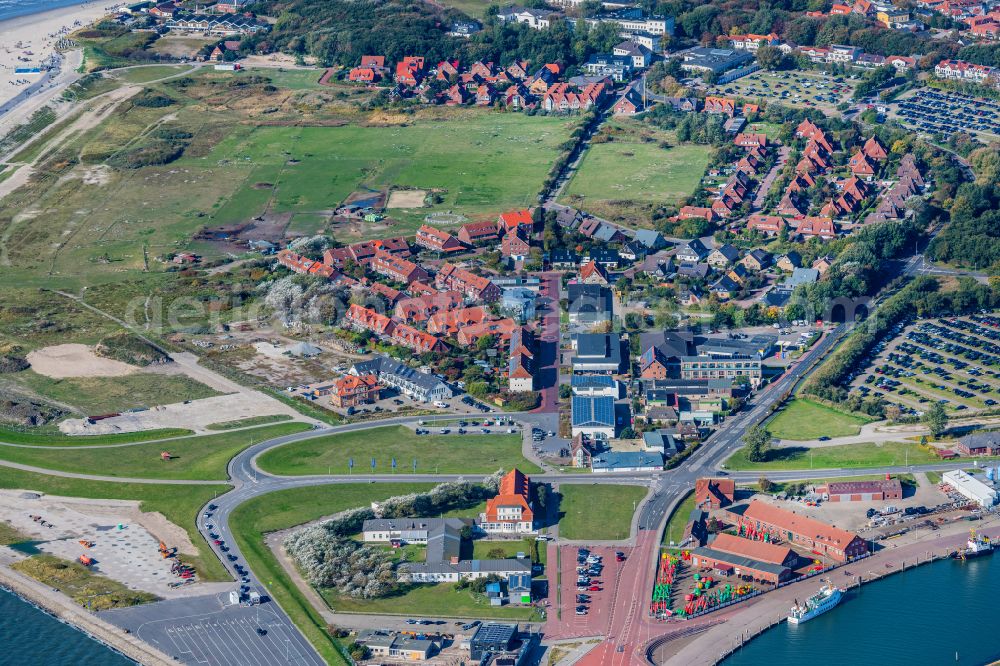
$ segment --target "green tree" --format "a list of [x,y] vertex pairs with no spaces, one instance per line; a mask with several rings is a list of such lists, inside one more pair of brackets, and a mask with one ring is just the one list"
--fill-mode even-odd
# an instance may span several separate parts
[[748,461],[755,462],[763,462],[767,460],[770,450],[770,434],[766,429],[758,425],[750,428],[743,437],[743,441],[746,449],[745,455]]
[[771,492],[774,488],[774,483],[764,476],[760,476],[757,483],[759,491],[763,493],[767,493]]
[[932,435],[936,437],[940,436],[946,429],[948,419],[943,406],[941,403],[934,403],[930,409],[924,414],[924,421],[928,426]]
[[479,351],[484,351],[495,347],[497,340],[496,336],[492,335],[486,335],[478,339],[476,344]]
[[774,46],[761,46],[757,51],[756,56],[758,61],[763,68],[769,70],[777,70],[782,67],[784,59],[784,54]]

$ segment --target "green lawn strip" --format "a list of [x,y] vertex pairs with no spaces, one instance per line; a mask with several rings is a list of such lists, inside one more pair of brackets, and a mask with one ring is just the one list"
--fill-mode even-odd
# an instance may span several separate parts
[[429,490],[435,484],[427,483],[387,483],[383,484],[341,484],[283,490],[252,499],[236,508],[230,518],[230,528],[249,566],[266,586],[269,595],[276,600],[328,663],[346,663],[327,630],[326,623],[287,574],[264,542],[265,533],[289,528],[349,509],[362,506],[394,496]]
[[68,561],[49,554],[38,554],[13,564],[12,568],[72,598],[77,604],[96,611],[127,607],[155,601],[159,598],[150,593],[130,589],[121,583],[93,572],[80,563]]
[[668,521],[662,537],[662,543],[668,546],[671,542],[678,543],[683,539],[684,531],[691,513],[696,507],[696,499],[693,489],[675,509],[671,515]]
[[559,534],[561,538],[575,540],[618,540],[628,538],[633,514],[633,501],[637,505],[647,493],[647,489],[641,486],[619,485],[586,485],[562,484],[559,491],[561,495],[559,506],[560,515]]
[[942,460],[932,452],[922,448],[916,443],[889,442],[881,444],[869,443],[861,443],[812,448],[800,447],[785,447],[771,450],[768,461],[760,462],[749,462],[745,456],[745,448],[737,451],[724,463],[727,469],[737,471],[766,470],[793,470],[879,467],[938,463]]
[[447,617],[537,621],[541,619],[533,608],[510,605],[500,606],[491,606],[487,598],[468,589],[457,589],[454,583],[415,584],[404,587],[399,594],[378,599],[359,599],[337,594],[334,590],[324,589],[319,591],[328,604],[339,612],[349,613],[389,614],[419,617]]
[[31,538],[21,533],[10,523],[6,521],[0,521],[0,545],[9,545],[27,541]]
[[290,420],[292,417],[285,414],[270,415],[251,417],[244,419],[215,423],[205,426],[206,429],[218,431],[235,429],[281,422]]
[[877,420],[866,416],[850,414],[804,398],[796,398],[789,402],[766,426],[772,437],[780,439],[804,441],[817,439],[822,436],[835,437],[859,435],[862,424]]
[[[0,447],[0,459],[47,469],[76,473],[125,478],[154,478],[186,480],[225,480],[228,462],[237,453],[255,442],[311,429],[307,423],[291,422],[269,426],[210,435],[189,437],[162,442],[106,448],[81,447],[70,451],[61,449]],[[169,460],[161,459],[161,452],[168,452],[173,457]]]
[[262,470],[281,475],[304,475],[349,472],[349,459],[354,459],[354,474],[371,473],[371,458],[376,460],[375,473],[392,472],[391,462],[394,457],[397,464],[396,472],[402,475],[413,473],[413,460],[417,461],[416,472],[449,474],[468,473],[490,473],[500,469],[508,470],[517,467],[527,473],[539,472],[539,468],[522,457],[520,435],[417,435],[410,429],[403,426],[389,426],[314,438],[277,447],[263,454],[257,461]]
[[[498,540],[478,539],[473,542],[472,559],[499,559],[490,555],[491,551],[504,551],[501,558],[515,558],[519,552],[531,558],[533,562],[544,566],[546,558],[545,542],[538,542],[532,536],[517,540]],[[470,517],[475,514],[467,513]]]
[[195,520],[200,509],[214,498],[230,489],[228,485],[201,486],[100,482],[38,474],[4,467],[0,467],[0,488],[27,490],[53,495],[94,499],[140,500],[142,512],[160,512],[171,522],[184,529],[199,552],[198,556],[184,554],[180,556],[182,560],[195,566],[202,580],[214,581],[229,580],[229,575],[195,528]]
[[168,65],[149,65],[151,66],[137,67],[110,72],[105,72],[106,75],[112,75],[119,79],[129,83],[141,84],[179,74],[189,68],[184,66]]
[[150,407],[221,395],[209,387],[184,375],[170,375],[140,372],[118,377],[85,377],[56,379],[43,376],[28,370],[8,376],[15,382],[43,396],[71,405],[89,415],[109,413],[135,408]]
[[180,428],[162,429],[101,435],[69,436],[56,431],[50,432],[30,432],[0,427],[0,442],[14,444],[23,444],[35,446],[71,446],[78,445],[82,447],[100,445],[140,442],[179,437],[191,435],[192,431]]

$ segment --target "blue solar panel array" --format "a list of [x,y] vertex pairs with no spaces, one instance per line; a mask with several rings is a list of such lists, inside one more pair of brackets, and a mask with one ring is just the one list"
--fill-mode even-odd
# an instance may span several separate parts
[[603,396],[599,397],[574,396],[572,400],[572,424],[578,426],[585,425],[614,425],[614,400],[610,397]]
[[613,387],[615,382],[614,378],[608,375],[573,375],[571,379],[571,385],[574,387]]

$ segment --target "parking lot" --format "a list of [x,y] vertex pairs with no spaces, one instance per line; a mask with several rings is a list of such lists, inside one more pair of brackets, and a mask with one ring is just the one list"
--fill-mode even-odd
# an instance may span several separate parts
[[[580,564],[578,558],[581,549],[575,546],[559,546],[560,555],[559,560],[560,589],[557,603],[559,616],[550,615],[550,623],[554,621],[559,625],[558,630],[553,630],[560,638],[607,634],[616,604],[615,599],[624,564],[633,548],[604,546],[583,548],[584,554],[600,557],[600,573],[592,574],[587,572],[591,563]],[[619,563],[616,556],[619,551],[626,559]],[[584,576],[588,579],[585,584],[579,576]],[[584,573],[578,572],[578,568],[584,568]]]
[[788,106],[801,106],[818,109],[829,112],[835,110],[839,104],[850,102],[853,94],[854,87],[850,77],[834,76],[819,72],[785,71],[771,73],[760,71],[724,85],[713,86],[709,90],[709,95],[739,95],[751,101],[758,98],[769,100],[776,100]]
[[[302,635],[286,624],[279,622],[267,603],[255,606],[227,605],[221,594],[104,612],[99,615],[104,619],[128,630],[182,663],[216,666],[237,666],[281,664],[319,664],[319,658],[311,652]],[[162,606],[172,606],[169,611]]]
[[904,413],[921,413],[934,402],[939,402],[951,413],[980,410],[996,407],[1000,398],[1000,317],[980,314],[967,317],[926,320],[895,328],[892,336],[876,345],[867,365],[857,370],[851,387],[864,396],[880,395],[890,402],[899,405]]
[[896,105],[895,116],[909,128],[926,133],[941,133],[947,135],[962,131],[972,134],[984,134],[992,136],[1000,136],[1000,103],[992,100],[973,97],[962,93],[949,91],[939,91],[925,88],[916,91],[911,95],[901,98]]

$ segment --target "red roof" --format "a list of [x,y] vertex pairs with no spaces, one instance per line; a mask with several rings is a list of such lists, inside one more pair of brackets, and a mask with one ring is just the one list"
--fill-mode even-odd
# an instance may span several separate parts
[[696,480],[695,493],[696,504],[700,505],[707,502],[714,506],[725,506],[733,502],[735,491],[735,483],[732,479],[716,478],[701,478]]
[[533,218],[530,210],[526,209],[511,211],[503,213],[499,216],[499,224],[505,232],[516,228],[520,226],[534,226]]
[[351,375],[346,375],[335,382],[336,392],[338,396],[343,397],[357,393],[369,391],[378,387],[377,378],[373,375],[363,375],[359,376]]
[[783,566],[787,561],[797,558],[791,548],[745,538],[729,534],[719,533],[709,545],[711,549],[722,552],[747,557],[759,561]]
[[752,500],[743,514],[745,518],[772,526],[786,532],[790,532],[824,544],[835,549],[842,551],[857,537],[855,533],[832,526],[813,519],[758,500]]
[[357,304],[351,304],[348,310],[345,314],[345,319],[349,322],[355,325],[366,329],[378,334],[391,334],[396,324],[390,318],[375,311]]
[[[486,512],[486,522],[526,522],[533,521],[533,513],[529,504],[530,482],[529,478],[517,469],[513,469],[501,479],[498,495],[487,500]],[[499,519],[499,507],[521,507],[521,516],[520,520]]]

